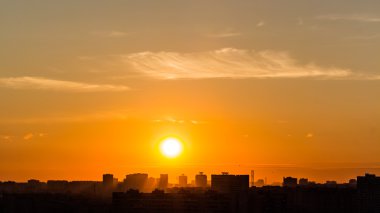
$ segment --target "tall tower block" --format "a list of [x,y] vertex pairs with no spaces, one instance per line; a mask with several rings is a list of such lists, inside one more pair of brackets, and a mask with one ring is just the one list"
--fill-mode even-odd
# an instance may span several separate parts
[[254,170],[251,170],[251,177],[250,178],[251,186],[254,186]]

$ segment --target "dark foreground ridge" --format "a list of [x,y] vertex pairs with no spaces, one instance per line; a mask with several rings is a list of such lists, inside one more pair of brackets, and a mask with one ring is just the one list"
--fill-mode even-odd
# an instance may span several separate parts
[[168,174],[161,175],[159,179],[150,179],[147,174],[133,174],[127,175],[123,182],[119,182],[109,174],[103,175],[103,182],[89,181],[53,181],[41,182],[37,180],[31,180],[26,183],[6,182],[0,182],[0,213],[18,212],[114,212],[147,213],[151,212],[166,213],[189,213],[193,212],[214,213],[306,213],[380,213],[380,177],[373,175],[367,174],[345,184],[338,184],[333,181],[329,181],[324,184],[318,184],[303,178],[299,180],[291,177],[285,177],[281,186],[255,186],[261,182],[254,182],[252,177],[250,186],[249,175],[232,175],[225,173],[218,175],[211,175],[211,185],[209,185],[205,174],[200,173],[196,176],[193,184],[187,184],[187,177],[182,174],[179,178],[179,184],[171,187],[168,182]]

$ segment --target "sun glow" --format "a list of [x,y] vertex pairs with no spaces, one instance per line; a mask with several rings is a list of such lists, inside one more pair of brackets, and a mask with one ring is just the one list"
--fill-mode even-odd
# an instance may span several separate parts
[[163,140],[160,145],[160,150],[163,155],[169,158],[174,158],[180,155],[183,150],[183,146],[179,139],[170,137]]

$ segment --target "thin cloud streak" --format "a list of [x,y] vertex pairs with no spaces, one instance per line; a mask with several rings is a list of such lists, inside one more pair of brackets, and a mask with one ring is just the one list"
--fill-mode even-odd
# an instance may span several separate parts
[[134,71],[149,77],[160,79],[192,79],[215,78],[293,78],[308,77],[331,78],[339,78],[346,77],[351,75],[351,71],[347,69],[335,68],[325,68],[311,63],[304,65],[300,64],[286,52],[270,51],[262,51],[246,50],[230,48],[225,48],[219,50],[204,52],[187,53],[169,52],[145,52],[130,54],[122,56],[123,61]]
[[380,17],[372,15],[366,14],[350,14],[346,15],[340,14],[329,14],[327,15],[322,15],[317,17],[317,19],[324,20],[338,21],[341,20],[349,21],[368,22],[372,22],[377,23],[375,22],[380,22]]
[[259,28],[264,26],[265,24],[265,22],[263,21],[261,21],[259,22],[255,25]]
[[8,88],[13,89],[39,90],[65,91],[66,92],[112,92],[125,91],[130,89],[125,86],[120,85],[98,84],[91,84],[79,82],[67,81],[50,79],[39,77],[35,77],[23,76],[25,77],[20,77],[0,78],[0,87]]
[[164,123],[181,124],[191,124],[195,125],[204,124],[208,122],[196,120],[177,119],[172,117],[165,117],[167,118],[159,119],[155,119],[151,121],[154,123]]
[[206,36],[212,38],[222,38],[237,37],[243,35],[241,34],[243,33],[239,32],[229,29],[226,30],[222,32],[214,33],[207,34]]
[[28,133],[24,135],[23,139],[26,140],[30,140],[36,136],[32,133]]

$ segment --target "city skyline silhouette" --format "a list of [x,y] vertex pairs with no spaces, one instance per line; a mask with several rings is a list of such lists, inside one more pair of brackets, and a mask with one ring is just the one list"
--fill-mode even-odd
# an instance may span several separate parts
[[322,184],[311,181],[307,178],[283,177],[281,186],[267,184],[263,179],[254,180],[255,171],[251,170],[251,176],[247,174],[237,175],[226,172],[208,175],[202,172],[198,173],[191,183],[187,183],[188,177],[183,174],[178,177],[178,184],[169,183],[167,174],[161,174],[159,178],[154,178],[142,173],[127,174],[124,179],[120,181],[111,174],[104,174],[101,181],[81,181],[49,180],[45,183],[31,178],[27,183],[5,182],[0,182],[0,212],[47,212],[51,211],[76,212],[227,212],[234,213],[263,212],[378,212],[380,208],[380,177],[367,173],[345,183],[338,183],[334,181],[328,181]]
[[215,212],[298,213],[341,212],[380,213],[380,62],[380,1],[373,0],[287,1],[265,0],[64,0],[0,0],[0,212],[111,212],[168,213]]

